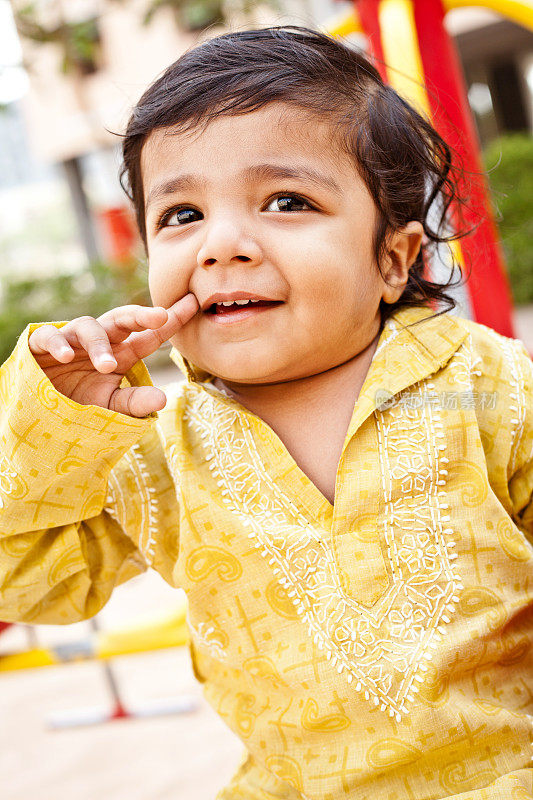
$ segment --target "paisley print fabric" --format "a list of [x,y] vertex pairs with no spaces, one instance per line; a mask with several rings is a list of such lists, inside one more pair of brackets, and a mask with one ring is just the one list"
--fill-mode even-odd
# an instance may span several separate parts
[[[400,310],[387,321],[352,415],[339,464],[335,502],[333,507],[300,469],[269,425],[214,387],[211,376],[171,352],[186,379],[165,387],[169,403],[161,413],[139,420],[92,406],[80,406],[56,392],[27,349],[30,324],[0,374],[2,407],[0,469],[0,618],[9,621],[68,623],[92,616],[105,604],[115,586],[151,566],[171,584],[188,592],[192,664],[207,699],[246,746],[242,765],[218,800],[285,798],[289,800],[484,800],[533,798],[533,367],[524,345],[473,322],[420,307]],[[152,383],[142,361],[126,375],[125,386]]]

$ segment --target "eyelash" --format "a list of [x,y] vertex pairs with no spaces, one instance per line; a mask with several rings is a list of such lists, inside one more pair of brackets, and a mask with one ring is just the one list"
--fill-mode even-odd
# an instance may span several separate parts
[[[191,207],[192,206],[183,205],[174,207],[163,213],[157,222],[156,227],[158,231],[165,227],[169,219],[177,212],[187,209],[196,210]],[[267,207],[272,201],[281,197],[289,197],[297,200],[305,204],[309,209],[314,209],[310,202],[300,195],[292,192],[281,192],[274,195],[266,202]],[[184,227],[185,223],[182,225],[174,225],[171,227]],[[290,212],[280,212],[283,213],[292,213]]]

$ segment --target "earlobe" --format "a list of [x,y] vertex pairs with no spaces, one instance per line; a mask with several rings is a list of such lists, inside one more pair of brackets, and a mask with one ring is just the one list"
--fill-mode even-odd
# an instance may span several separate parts
[[396,302],[401,297],[409,276],[409,270],[416,259],[420,250],[424,232],[422,224],[417,221],[411,221],[402,228],[394,232],[389,243],[388,254],[388,269],[382,297],[385,302],[391,304]]

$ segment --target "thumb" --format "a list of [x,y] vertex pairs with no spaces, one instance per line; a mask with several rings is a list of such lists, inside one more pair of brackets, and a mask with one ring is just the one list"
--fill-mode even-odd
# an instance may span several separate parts
[[138,387],[119,388],[115,390],[111,396],[109,403],[109,409],[127,415],[138,418],[144,417],[153,412],[161,410],[166,405],[167,399],[163,391],[155,387],[142,386]]

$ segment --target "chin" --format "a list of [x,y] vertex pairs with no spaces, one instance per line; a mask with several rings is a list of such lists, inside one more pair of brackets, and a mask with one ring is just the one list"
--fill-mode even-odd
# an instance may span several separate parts
[[193,356],[190,361],[220,379],[238,383],[257,383],[273,381],[282,372],[273,353],[261,353],[259,348],[253,349],[249,347],[233,348],[229,345],[214,348],[209,354],[209,358],[195,360]]
[[206,368],[213,374],[225,381],[244,384],[251,384],[270,383],[285,380],[285,376],[284,371],[275,365],[268,359],[254,358],[248,363],[241,361],[226,361],[211,365],[211,368]]
[[236,368],[237,369],[220,369],[215,373],[217,377],[224,381],[232,383],[249,384],[255,384],[275,382],[277,380],[275,376],[265,374],[264,370]]

